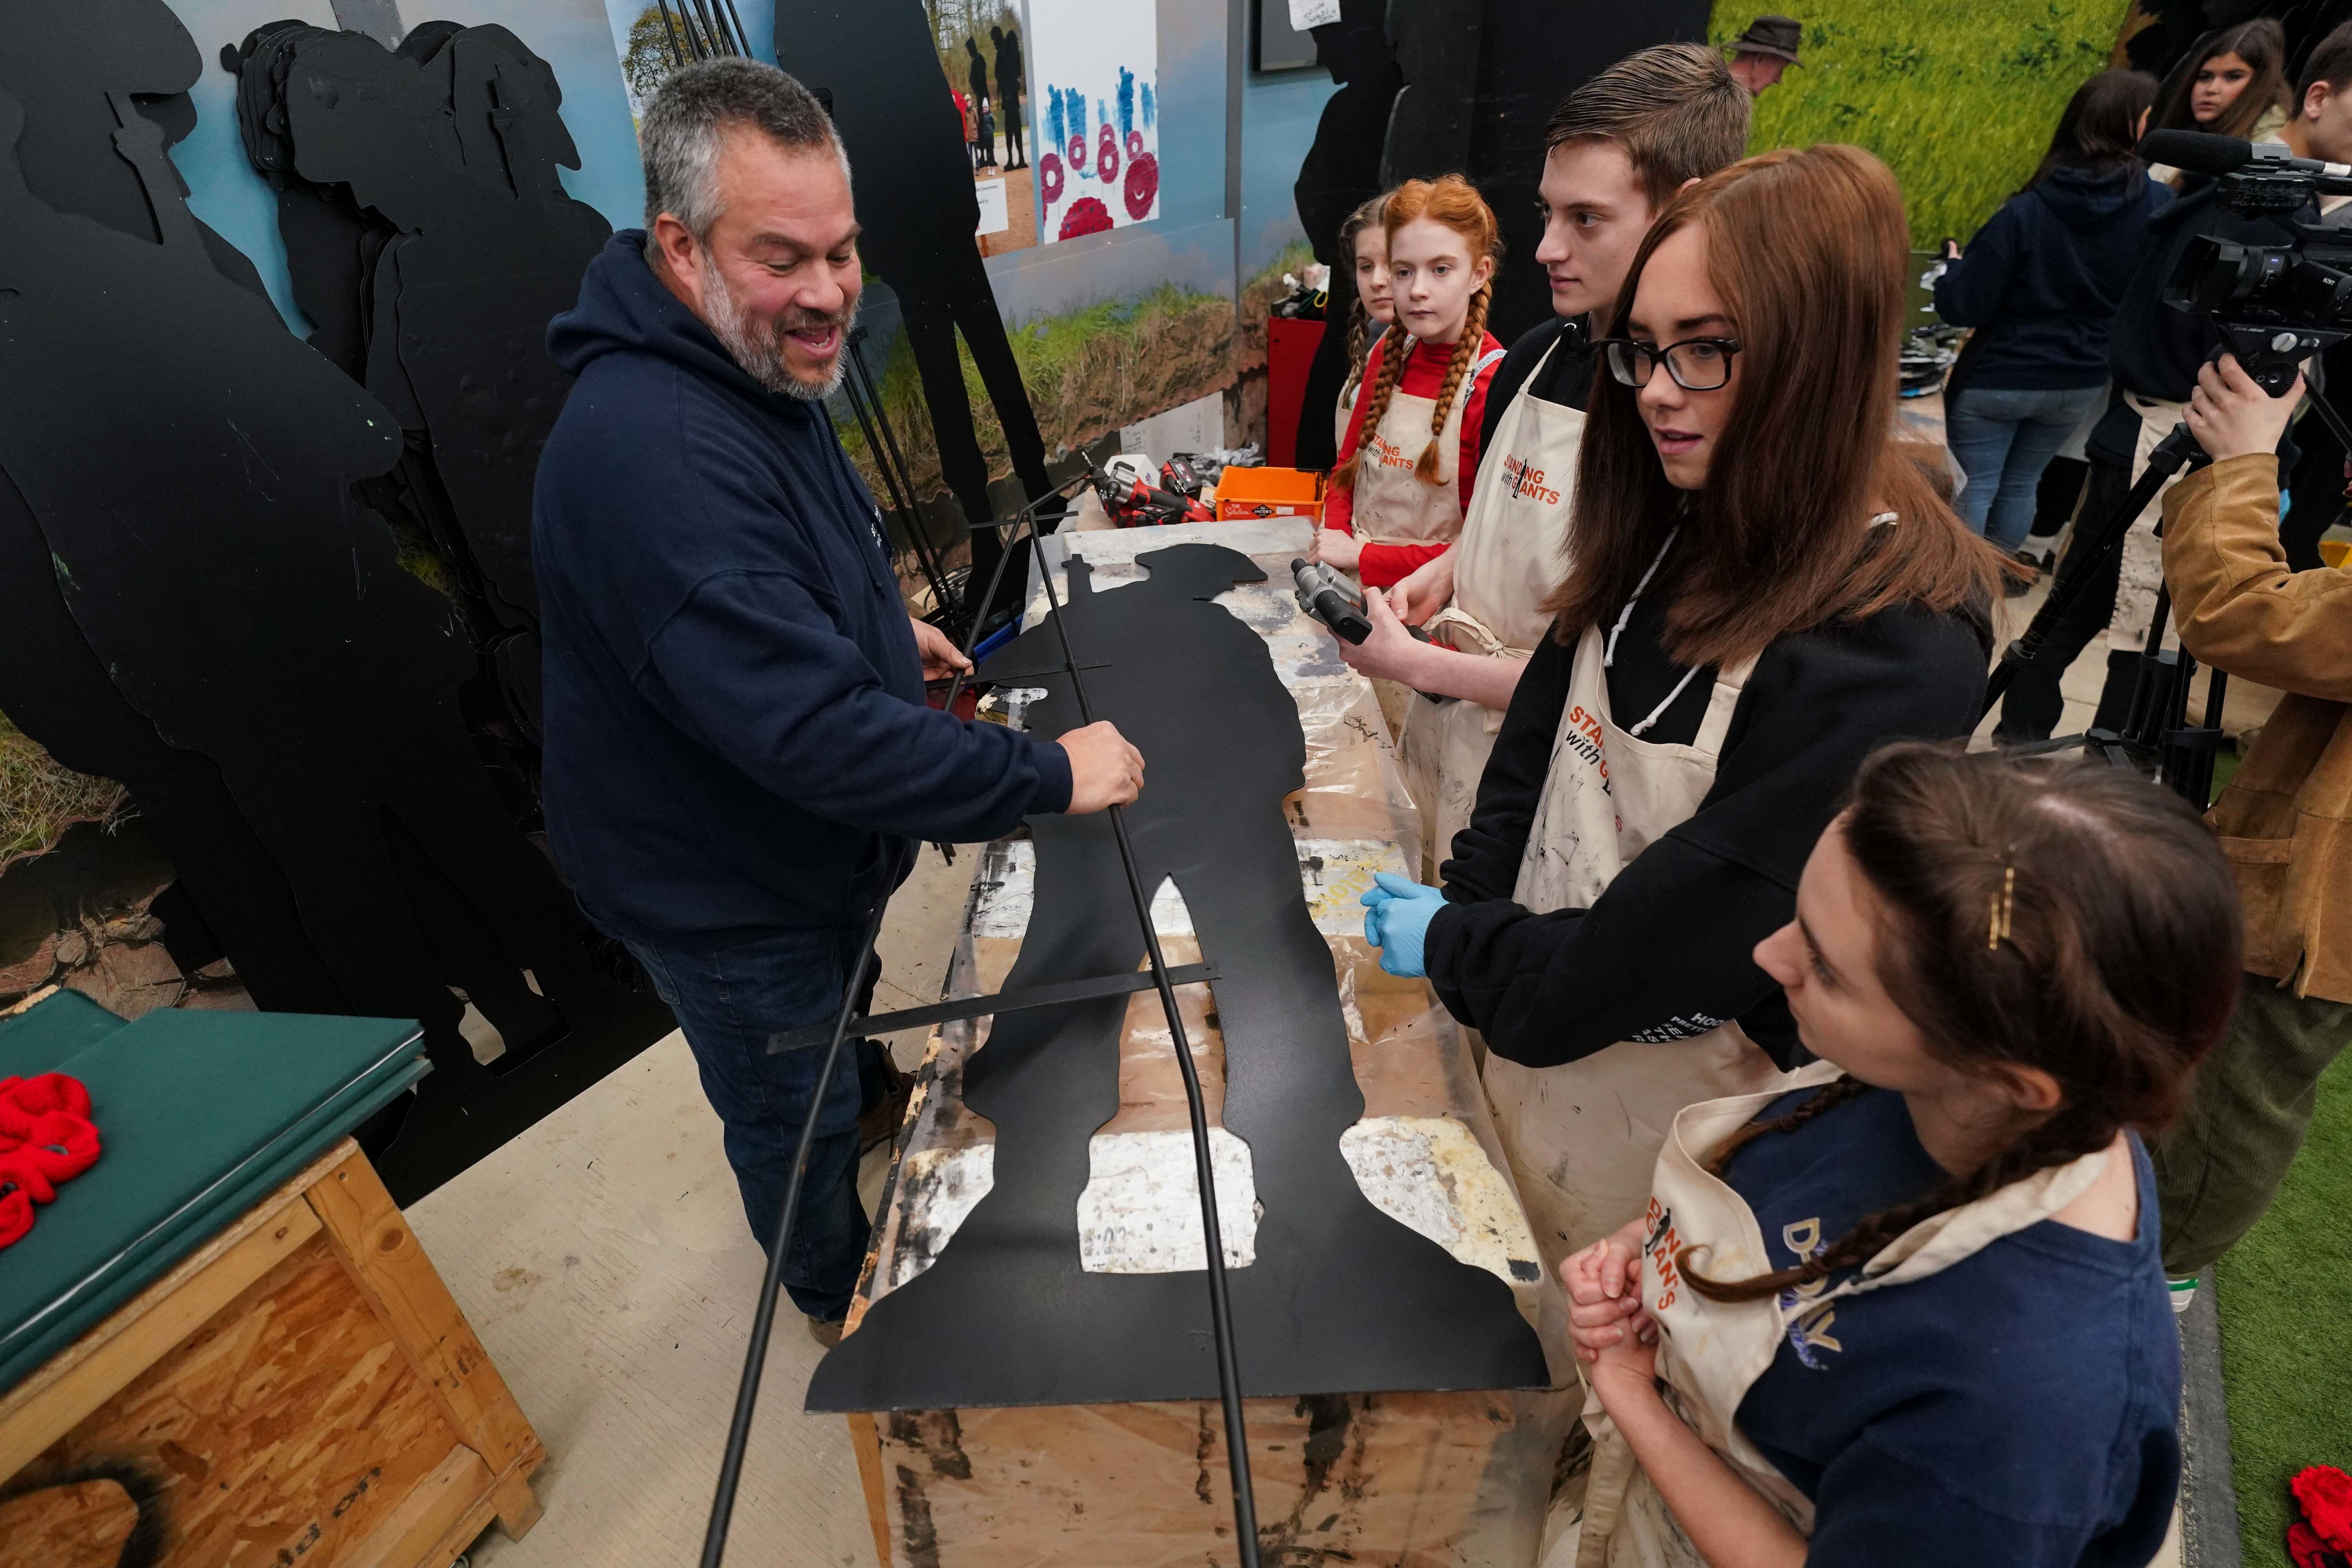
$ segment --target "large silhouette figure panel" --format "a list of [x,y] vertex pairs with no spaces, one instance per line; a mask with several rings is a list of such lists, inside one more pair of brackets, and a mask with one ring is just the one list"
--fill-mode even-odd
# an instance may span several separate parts
[[[1306,751],[1297,712],[1262,640],[1211,597],[1265,574],[1245,557],[1218,546],[1187,544],[1139,556],[1148,579],[1095,595],[1082,563],[1073,564],[1065,611],[1096,716],[1113,720],[1146,755],[1150,784],[1126,817],[1147,891],[1173,878],[1208,961],[1227,1060],[1223,1125],[1249,1143],[1261,1215],[1255,1263],[1229,1273],[1244,1388],[1250,1394],[1534,1386],[1549,1382],[1541,1352],[1506,1285],[1393,1221],[1365,1201],[1340,1152],[1340,1137],[1363,1113],[1327,943],[1312,925],[1282,800],[1302,784]],[[1118,1036],[1127,1004],[1117,1000],[1003,1016],[964,1067],[965,1102],[995,1123],[994,1184],[929,1270],[879,1299],[818,1370],[807,1404],[820,1410],[1213,1398],[1217,1383],[1201,1274],[1087,1274],[1080,1267],[1076,1206],[1088,1178],[1088,1140],[1117,1113]],[[1034,914],[1006,989],[1119,973],[1143,962],[1143,945],[1107,818],[1034,817],[1037,870]],[[1080,722],[1054,628],[1039,626],[997,654],[982,673],[1048,689],[1027,711],[1033,732],[1054,736]]]
[[[304,933],[290,886],[228,792],[217,766],[196,752],[168,746],[115,687],[65,606],[41,525],[4,470],[0,472],[0,711],[66,766],[117,781],[129,790],[145,826],[163,849],[208,936],[238,956],[238,976],[259,1006],[278,1011],[340,1013],[351,1005]],[[190,933],[168,930],[166,938],[176,945]]]
[[544,350],[545,322],[575,302],[580,275],[611,232],[600,214],[564,193],[556,169],[581,162],[560,113],[561,91],[552,70],[507,28],[435,23],[415,29],[394,51],[361,34],[281,24],[257,30],[223,60],[239,74],[239,114],[249,158],[280,190],[280,224],[300,298],[320,301],[313,343],[366,383],[411,436],[387,503],[425,525],[457,564],[475,620],[470,633],[489,658],[509,712],[528,742],[539,737],[537,603],[528,549],[530,496],[538,458],[571,383]]
[[[65,608],[116,689],[165,746],[207,759],[287,885],[317,958],[350,1010],[424,1020],[437,1068],[383,1165],[397,1194],[416,1196],[654,1037],[652,1009],[620,996],[587,967],[582,924],[543,861],[512,829],[467,739],[455,696],[475,664],[452,605],[399,568],[385,528],[352,499],[352,484],[383,473],[399,451],[399,431],[382,405],[286,331],[267,300],[222,278],[179,195],[160,129],[115,94],[115,128],[89,155],[128,163],[146,195],[160,244],[50,207],[27,189],[15,152],[23,124],[19,101],[0,94],[0,465],[38,522]],[[506,1037],[514,1068],[577,1022],[594,1031],[559,1068],[492,1087],[459,1037],[457,985]],[[87,724],[67,715],[38,740],[82,766],[111,721],[102,704]],[[118,6],[125,47],[179,24],[152,1]],[[68,670],[78,652],[51,638],[44,665]],[[268,966],[249,945],[229,952],[243,970]],[[202,814],[209,798],[193,787],[177,808]]]
[[[790,26],[777,28],[778,63],[814,89],[830,90],[833,113],[856,178],[863,257],[897,295],[940,450],[943,479],[971,522],[992,518],[987,472],[955,344],[960,331],[1004,431],[1015,475],[1033,499],[1049,489],[1042,438],[977,246],[978,201],[957,111],[940,68],[929,21],[920,0],[815,0],[793,8]],[[972,538],[974,579],[984,581],[1001,549],[993,532],[975,532]]]

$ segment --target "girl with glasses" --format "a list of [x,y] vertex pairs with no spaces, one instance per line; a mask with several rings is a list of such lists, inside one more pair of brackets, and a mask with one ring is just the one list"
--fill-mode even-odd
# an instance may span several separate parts
[[1981,696],[2001,558],[1956,518],[1894,431],[1909,238],[1899,190],[1883,163],[1853,147],[1768,153],[1710,176],[1675,197],[1643,241],[1606,329],[1575,479],[1574,558],[1548,606],[1558,618],[1515,689],[1440,892],[1391,877],[1369,896],[1368,933],[1393,973],[1425,973],[1450,1012],[1485,1035],[1486,1089],[1538,1240],[1553,1264],[1639,1215],[1665,1128],[1685,1104],[1772,1087],[1799,1058],[1781,986],[1753,958],[1757,942],[1788,921],[1801,868],[1865,754],[1890,737],[1958,738],[1972,729]]
[[2230,868],[2217,845],[2179,798],[2105,762],[2011,758],[1911,742],[1874,754],[1803,868],[1791,921],[1759,943],[1754,962],[1781,985],[1812,1063],[1787,1089],[1691,1106],[1675,1117],[1642,1215],[1563,1268],[1594,1444],[1575,1560],[1610,1564],[2071,1568],[2147,1563],[2163,1542],[2179,1483],[2180,1363],[2158,1257],[2156,1180],[2140,1141],[2171,1121],[2230,1016],[2241,945]]

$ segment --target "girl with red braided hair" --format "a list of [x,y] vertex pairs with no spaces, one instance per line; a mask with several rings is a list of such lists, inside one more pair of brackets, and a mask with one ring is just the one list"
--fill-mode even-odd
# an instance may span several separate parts
[[2155,1176],[2141,1143],[2179,1113],[2194,1070],[2225,1028],[2236,992],[2241,935],[2229,864],[2179,797],[2105,763],[1961,753],[1958,746],[1904,742],[1875,752],[1803,869],[1791,921],[1757,945],[1756,962],[1781,984],[1803,1044],[1819,1058],[1777,1090],[1701,1102],[1680,1112],[1655,1165],[1646,1214],[1562,1264],[1595,1446],[1573,1561],[1589,1568],[1675,1564],[2065,1568],[2146,1564],[2162,1543],[2179,1484],[2180,1363],[2158,1251]]
[[1365,360],[1356,408],[1349,419],[1311,557],[1358,574],[1367,587],[1387,588],[1445,550],[1458,533],[1476,472],[1486,387],[1505,351],[1485,326],[1500,247],[1497,221],[1473,184],[1450,174],[1433,181],[1408,181],[1388,195],[1382,221],[1391,277],[1394,320]]

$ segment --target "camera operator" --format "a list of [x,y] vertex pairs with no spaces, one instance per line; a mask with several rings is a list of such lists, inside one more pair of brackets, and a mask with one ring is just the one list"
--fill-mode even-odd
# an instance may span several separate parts
[[2341,831],[2352,805],[2352,573],[2290,570],[2278,540],[2277,446],[2297,398],[2270,396],[2227,356],[2201,370],[2185,414],[2190,432],[2215,461],[2176,486],[2164,505],[2163,565],[2181,642],[2200,661],[2287,692],[2206,819],[2236,870],[2245,923],[2245,981],[2231,1026],[2199,1077],[2187,1115],[2155,1152],[2162,1212],[2164,1261],[2178,1309],[2186,1307],[2199,1274],[2239,1239],[2269,1205],[2310,1124],[2317,1079],[2352,1036],[2352,948],[2327,938],[2352,915],[2352,847]]
[[[2334,200],[2280,217],[2242,216],[2220,205],[2216,181],[2189,175],[2186,194],[2148,225],[2147,256],[2126,291],[2116,320],[2110,364],[2119,395],[2087,443],[2091,469],[2077,519],[2093,525],[2120,506],[2157,445],[2171,433],[2217,340],[2208,322],[2168,307],[2162,298],[2185,253],[2200,235],[2274,247],[2294,240],[2288,218],[2336,226],[2352,224],[2352,205]],[[2161,567],[2154,529],[2162,491],[2134,523],[2124,547],[2099,564],[2033,661],[2016,669],[1994,738],[2008,745],[2050,737],[2063,710],[2061,678],[2104,626],[2107,633],[2108,669],[2094,727],[2120,729],[2129,704],[2139,654],[2152,618]],[[2294,156],[2352,163],[2352,23],[2332,30],[2313,48],[2281,139]],[[2063,592],[2087,568],[2070,548],[2052,593]]]

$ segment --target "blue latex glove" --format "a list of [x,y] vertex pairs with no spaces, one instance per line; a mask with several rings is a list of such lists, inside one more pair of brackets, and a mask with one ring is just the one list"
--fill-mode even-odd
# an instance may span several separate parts
[[1424,976],[1423,946],[1427,927],[1445,901],[1441,890],[1391,873],[1381,872],[1375,874],[1375,888],[1363,894],[1360,900],[1368,910],[1365,924],[1366,941],[1381,950],[1381,967],[1387,973],[1402,977]]

